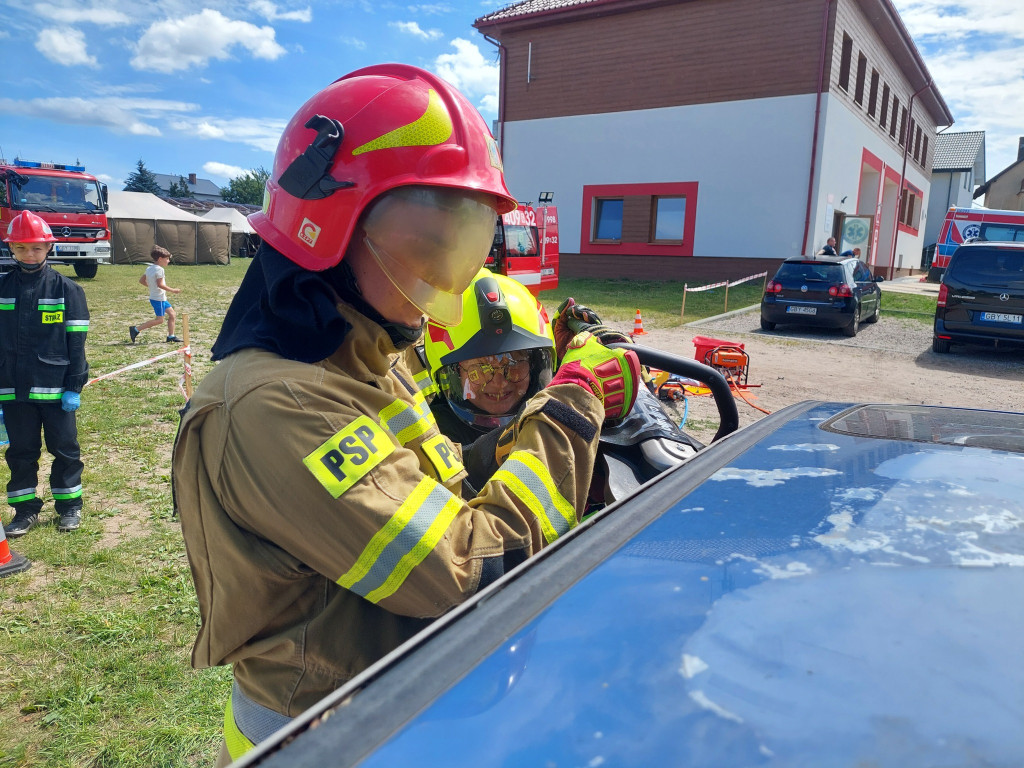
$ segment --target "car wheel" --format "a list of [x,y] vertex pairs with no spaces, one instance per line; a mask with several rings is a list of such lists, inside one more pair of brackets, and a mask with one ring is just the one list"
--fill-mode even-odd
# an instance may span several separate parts
[[760,320],[760,326],[762,330],[771,331],[776,329],[776,323],[765,320],[763,317]]
[[879,319],[880,315],[880,301],[877,301],[872,315],[864,322],[869,323],[877,323]]
[[940,354],[944,354],[949,352],[951,347],[951,342],[946,339],[941,339],[937,337],[933,337],[933,341],[932,348],[933,352]]
[[847,326],[842,328],[843,334],[848,337],[855,337],[859,330],[860,320],[859,307],[855,312],[851,323]]

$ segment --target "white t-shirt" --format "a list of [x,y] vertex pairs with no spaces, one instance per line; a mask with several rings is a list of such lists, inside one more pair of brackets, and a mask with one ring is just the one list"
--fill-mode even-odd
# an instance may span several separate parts
[[158,287],[159,281],[164,278],[165,274],[164,268],[155,263],[148,265],[145,273],[149,289],[150,299],[156,301],[166,301],[166,292]]

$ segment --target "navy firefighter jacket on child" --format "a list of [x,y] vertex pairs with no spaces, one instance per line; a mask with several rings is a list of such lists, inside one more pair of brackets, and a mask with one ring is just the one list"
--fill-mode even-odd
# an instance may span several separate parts
[[89,313],[83,288],[45,264],[38,272],[32,273],[17,269],[0,276],[0,406],[9,401],[59,404],[64,391],[81,392],[88,378],[88,366],[85,355],[85,344],[89,321]]

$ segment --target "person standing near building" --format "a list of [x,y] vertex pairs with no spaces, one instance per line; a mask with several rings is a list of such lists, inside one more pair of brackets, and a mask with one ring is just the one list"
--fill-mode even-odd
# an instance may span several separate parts
[[364,68],[339,79],[306,102],[283,130],[262,210],[250,219],[264,243],[232,301],[212,353],[219,364],[201,381],[183,414],[173,456],[173,487],[203,622],[191,656],[194,667],[233,664],[233,686],[225,717],[225,741],[217,765],[228,763],[445,613],[578,524],[590,485],[603,420],[624,416],[635,398],[639,366],[634,354],[604,347],[586,333],[574,337],[560,369],[518,416],[518,440],[499,470],[473,500],[459,497],[465,473],[457,446],[441,434],[409,364],[426,316],[446,328],[461,320],[462,294],[484,263],[498,215],[516,206],[504,183],[498,149],[479,113],[450,84],[417,67],[393,64]]
[[82,470],[75,413],[80,405],[80,393],[89,376],[84,346],[89,325],[89,313],[84,291],[75,282],[52,269],[45,261],[56,240],[46,221],[28,210],[13,218],[4,237],[16,262],[16,269],[0,276],[0,397],[10,444],[4,455],[11,474],[7,487],[7,499],[16,514],[4,528],[7,538],[21,537],[37,524],[43,502],[36,492],[38,465],[41,452],[41,430],[53,459],[49,479],[60,531],[73,531],[80,527],[82,504]]
[[165,270],[171,259],[171,253],[166,249],[158,245],[154,245],[150,254],[153,263],[148,266],[145,272],[140,278],[139,283],[148,287],[150,300],[155,314],[154,318],[138,326],[131,326],[128,330],[132,344],[143,330],[163,323],[166,316],[167,328],[166,342],[181,342],[182,340],[174,334],[174,329],[176,316],[173,307],[167,300],[167,292],[177,294],[181,292],[181,288],[171,288],[165,281]]

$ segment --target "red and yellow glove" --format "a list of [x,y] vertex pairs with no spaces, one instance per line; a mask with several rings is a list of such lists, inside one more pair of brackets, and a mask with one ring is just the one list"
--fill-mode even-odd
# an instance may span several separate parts
[[619,342],[630,344],[631,340],[628,335],[603,324],[601,319],[595,311],[588,307],[576,303],[574,298],[569,297],[559,305],[552,322],[552,329],[555,340],[557,360],[561,361],[570,342],[576,334],[585,331],[594,334],[603,345]]
[[583,332],[572,338],[567,345],[564,356],[550,386],[569,383],[584,387],[600,399],[605,407],[605,420],[619,420],[627,415],[636,399],[638,384],[641,380],[641,367],[635,353],[631,350],[611,349],[602,345],[596,336],[588,332]]

